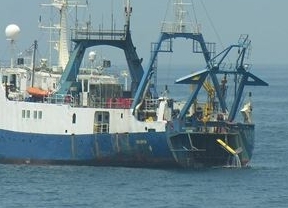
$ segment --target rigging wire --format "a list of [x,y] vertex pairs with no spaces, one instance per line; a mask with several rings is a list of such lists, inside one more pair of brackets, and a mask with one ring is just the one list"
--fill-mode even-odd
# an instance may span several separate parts
[[208,19],[209,22],[213,30],[216,35],[219,42],[222,48],[222,50],[224,50],[224,46],[220,36],[216,29],[215,25],[214,25],[212,20],[204,3],[203,0],[200,0],[200,2]]
[[[200,0],[200,2],[208,19],[209,22],[214,32],[215,33],[218,40],[223,51],[225,48],[223,44],[222,40],[219,34],[216,29],[215,25],[214,25],[212,20],[204,3],[203,0]],[[230,94],[230,95],[233,94],[233,90],[235,89],[229,88],[227,90],[227,95]],[[234,99],[230,96],[226,96],[228,97],[227,104],[230,103],[232,103],[232,99]],[[228,53],[227,58],[228,62],[232,63],[231,62],[229,56],[229,55]],[[228,109],[228,111],[231,110],[227,105]],[[236,82],[236,80],[233,81]],[[231,78],[234,79],[236,78]]]
[[165,23],[166,19],[169,9],[170,6],[169,5],[171,4],[171,0],[169,0],[167,6],[166,5],[166,10],[164,16],[164,20],[163,20]]
[[[196,13],[194,0],[190,0],[191,2],[193,12],[194,20],[195,18],[195,22],[196,26],[195,24],[197,31],[198,31],[197,27],[198,29],[198,19]],[[192,23],[192,20],[191,21]]]

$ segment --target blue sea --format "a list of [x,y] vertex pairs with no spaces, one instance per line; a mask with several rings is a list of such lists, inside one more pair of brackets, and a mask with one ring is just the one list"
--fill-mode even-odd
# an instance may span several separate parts
[[246,207],[272,208],[288,207],[288,90],[288,66],[255,66],[253,72],[269,83],[270,87],[256,87],[253,91],[253,117],[256,124],[256,141],[254,154],[249,168],[239,169],[217,168],[190,170],[168,169],[149,169],[102,167],[56,166],[8,165],[0,165],[0,207],[32,207],[75,207],[79,208],[90,207],[145,207],[149,208],[180,207],[186,208],[209,207],[217,208]]

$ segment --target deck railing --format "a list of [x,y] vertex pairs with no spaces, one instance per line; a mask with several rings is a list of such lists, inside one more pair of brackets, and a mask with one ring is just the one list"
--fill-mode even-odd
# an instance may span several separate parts
[[73,29],[72,32],[72,39],[75,40],[123,40],[126,38],[126,34],[125,30],[98,30],[80,29]]

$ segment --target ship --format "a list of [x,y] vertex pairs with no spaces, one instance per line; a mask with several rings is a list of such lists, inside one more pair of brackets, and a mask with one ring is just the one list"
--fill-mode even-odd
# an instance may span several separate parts
[[[147,68],[142,68],[142,60],[138,55],[132,40],[130,29],[130,19],[132,11],[130,0],[126,0],[125,9],[125,24],[123,30],[93,30],[93,28],[76,28],[72,30],[71,39],[74,43],[74,48],[54,90],[50,92],[37,90],[30,86],[26,86],[25,92],[16,98],[12,96],[13,92],[23,92],[18,85],[25,76],[20,76],[16,70],[1,70],[0,103],[1,118],[0,123],[0,163],[27,164],[115,166],[130,167],[161,168],[236,167],[247,167],[253,154],[255,125],[252,120],[252,95],[249,91],[247,100],[241,109],[240,104],[244,103],[244,86],[267,86],[268,84],[250,72],[250,65],[245,62],[251,46],[251,42],[248,35],[241,35],[238,42],[228,47],[218,54],[213,49],[213,44],[205,41],[201,32],[184,21],[184,7],[186,3],[181,0],[175,0],[176,18],[174,22],[164,22],[162,26],[158,41],[152,44],[151,55]],[[173,52],[173,41],[179,38],[183,38],[193,43],[193,52],[203,55],[205,61],[203,69],[175,80],[175,84],[186,86],[190,88],[187,100],[178,100],[171,98],[168,92],[168,88],[159,96],[157,90],[157,73],[158,53]],[[122,50],[125,55],[131,80],[130,91],[110,76],[93,70],[81,70],[81,65],[86,49],[95,46],[111,46]],[[225,65],[228,54],[234,51],[236,55],[235,65]],[[228,89],[233,89],[233,99],[228,101]]]

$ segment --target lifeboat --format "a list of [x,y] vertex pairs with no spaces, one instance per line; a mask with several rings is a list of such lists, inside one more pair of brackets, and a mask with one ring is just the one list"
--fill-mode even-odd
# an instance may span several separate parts
[[28,89],[27,87],[27,92],[31,95],[35,97],[44,97],[49,95],[49,91],[40,89],[41,88],[33,87],[29,87]]

